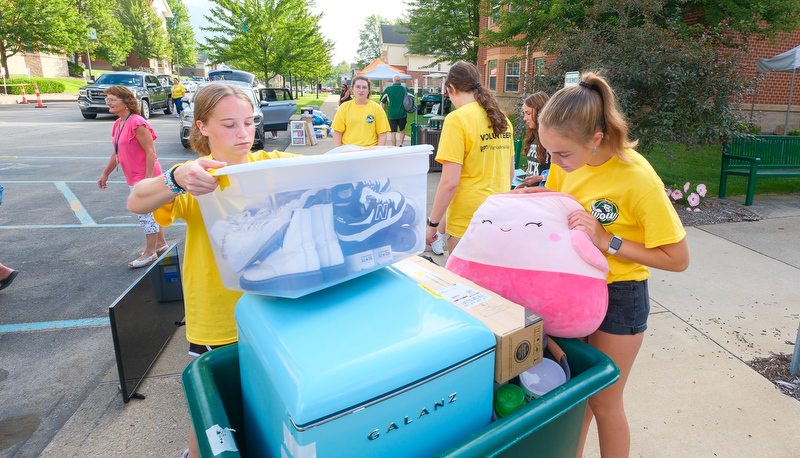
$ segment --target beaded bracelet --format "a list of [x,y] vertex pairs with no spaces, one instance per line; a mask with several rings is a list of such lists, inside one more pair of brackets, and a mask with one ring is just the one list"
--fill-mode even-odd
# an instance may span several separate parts
[[179,195],[181,194],[185,194],[186,190],[177,184],[174,177],[174,173],[179,165],[175,165],[167,171],[163,173],[165,183],[168,188],[174,193]]

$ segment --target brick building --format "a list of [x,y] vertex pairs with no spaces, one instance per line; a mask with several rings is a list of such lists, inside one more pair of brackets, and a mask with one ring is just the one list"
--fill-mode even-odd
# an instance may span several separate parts
[[[535,49],[520,49],[512,47],[479,47],[477,68],[481,71],[484,85],[493,91],[503,111],[509,116],[516,116],[519,102],[523,94],[526,82],[530,82],[535,91],[536,85],[536,76],[553,64],[555,58]],[[739,108],[749,116],[752,108],[754,123],[762,128],[763,133],[782,133],[785,121],[792,76],[790,72],[762,74],[763,79],[756,87],[755,99],[750,98]],[[800,45],[800,30],[791,33],[778,35],[773,46],[765,41],[750,40],[749,53],[740,60],[747,77],[756,77],[756,59],[761,58],[770,58]],[[800,73],[796,77],[789,120],[789,130],[799,129],[800,123]],[[497,29],[492,16],[482,15],[480,21],[480,30]]]

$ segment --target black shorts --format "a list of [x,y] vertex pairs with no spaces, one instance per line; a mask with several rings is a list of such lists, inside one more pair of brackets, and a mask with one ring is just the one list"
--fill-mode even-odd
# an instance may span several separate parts
[[390,132],[404,132],[406,128],[407,118],[403,118],[399,119],[389,119]]
[[209,351],[229,345],[229,344],[213,346],[196,344],[190,342],[189,345],[189,352],[188,352],[190,356],[197,357]]
[[647,280],[642,281],[624,281],[608,284],[609,301],[607,314],[598,330],[615,335],[633,335],[643,332],[647,329],[647,321],[650,310],[649,295]]

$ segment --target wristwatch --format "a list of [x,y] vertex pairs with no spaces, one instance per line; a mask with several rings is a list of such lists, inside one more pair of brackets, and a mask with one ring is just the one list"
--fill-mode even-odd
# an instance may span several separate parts
[[432,223],[429,217],[427,220],[427,225],[430,227],[434,227],[434,228],[438,227],[440,223]]
[[622,243],[622,239],[618,236],[614,234],[609,244],[609,248],[605,251],[609,254],[614,255],[620,248]]

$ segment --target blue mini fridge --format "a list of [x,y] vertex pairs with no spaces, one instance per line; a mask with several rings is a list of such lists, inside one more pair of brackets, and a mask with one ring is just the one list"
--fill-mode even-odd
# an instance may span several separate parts
[[422,457],[436,455],[490,423],[492,411],[495,336],[483,323],[444,299],[434,295],[397,270],[389,267],[297,299],[274,298],[245,293],[234,311],[239,331],[239,354],[247,451],[252,456],[308,458],[317,457]]

